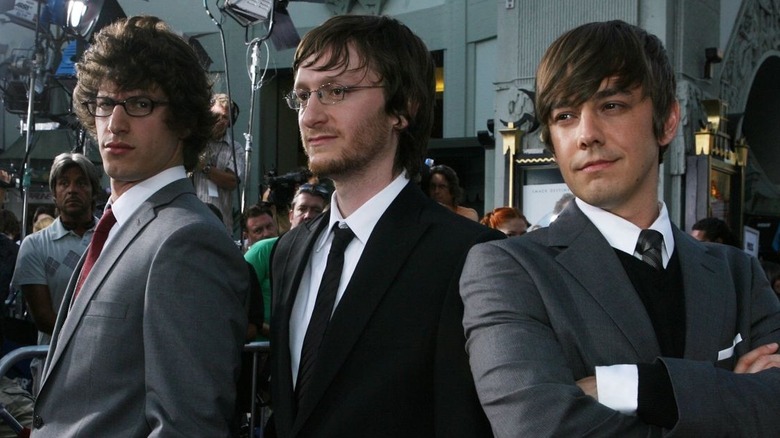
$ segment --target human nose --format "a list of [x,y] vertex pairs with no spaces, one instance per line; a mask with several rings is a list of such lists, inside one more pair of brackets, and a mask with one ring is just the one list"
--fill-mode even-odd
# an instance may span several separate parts
[[74,181],[75,182],[71,182],[67,183],[66,190],[67,193],[73,193],[79,190],[80,189],[80,185],[79,183]]
[[603,132],[597,115],[592,111],[588,109],[583,109],[580,113],[578,127],[579,132],[578,139],[579,148],[587,148],[597,144],[603,144]]
[[128,119],[130,116],[128,115],[124,105],[117,103],[113,108],[110,116],[109,117],[109,123],[108,128],[112,133],[121,132],[127,130],[128,124]]
[[311,93],[306,101],[302,102],[302,106],[299,112],[299,123],[304,126],[313,126],[323,122],[326,118],[324,107],[320,99],[321,93],[319,90]]

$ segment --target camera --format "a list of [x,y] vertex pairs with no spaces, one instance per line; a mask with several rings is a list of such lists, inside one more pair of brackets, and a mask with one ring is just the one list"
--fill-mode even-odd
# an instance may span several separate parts
[[283,175],[277,176],[275,169],[265,173],[265,183],[270,191],[268,201],[280,207],[289,207],[295,192],[297,186],[307,182],[312,175],[310,171],[306,170],[301,170],[287,173]]

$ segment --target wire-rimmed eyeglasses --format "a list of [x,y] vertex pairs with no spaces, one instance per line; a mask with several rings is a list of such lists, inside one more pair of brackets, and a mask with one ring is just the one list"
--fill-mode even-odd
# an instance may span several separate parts
[[306,107],[312,94],[316,94],[319,102],[325,105],[333,105],[343,101],[348,92],[364,89],[380,88],[384,88],[384,85],[346,86],[334,83],[327,83],[314,90],[309,90],[297,89],[291,91],[284,97],[289,107],[294,110],[299,110]]
[[115,106],[119,105],[123,107],[127,115],[134,117],[143,117],[151,114],[156,106],[161,106],[166,105],[170,102],[162,101],[156,101],[147,97],[139,96],[133,96],[122,101],[118,101],[107,97],[98,97],[92,100],[82,102],[89,114],[95,117],[107,117],[112,114]]

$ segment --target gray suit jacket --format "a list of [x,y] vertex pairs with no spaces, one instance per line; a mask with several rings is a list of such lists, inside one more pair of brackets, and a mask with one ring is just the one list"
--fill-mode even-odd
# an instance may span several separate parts
[[[184,179],[167,185],[152,196],[122,226],[103,251],[75,301],[70,308],[76,275],[71,279],[58,316],[44,370],[44,379],[36,402],[33,437],[224,437],[228,435],[228,422],[233,414],[240,357],[247,322],[244,302],[249,282],[248,271],[239,251],[217,219],[195,195],[190,182]],[[75,272],[80,272],[82,260]]]
[[[638,417],[620,414],[585,395],[574,382],[595,373],[596,365],[651,363],[661,354],[650,318],[613,248],[573,202],[551,226],[521,237],[477,245],[470,252],[461,279],[468,353],[479,396],[495,433],[498,437],[543,436],[657,436],[665,434],[688,436],[772,436],[780,427],[780,368],[749,375],[737,375],[731,372],[739,357],[759,345],[780,341],[780,307],[757,261],[733,247],[716,244],[701,244],[675,228],[675,244],[682,270],[686,308],[686,334],[684,359],[662,359],[670,375],[680,419],[672,432],[642,422]],[[719,352],[729,349],[738,333],[742,339],[731,357],[718,359]]]

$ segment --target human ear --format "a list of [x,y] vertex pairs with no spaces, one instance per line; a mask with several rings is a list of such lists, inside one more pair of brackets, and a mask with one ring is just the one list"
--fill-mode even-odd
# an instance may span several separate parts
[[680,107],[679,102],[675,101],[670,109],[670,111],[664,124],[664,128],[662,138],[659,138],[659,145],[668,145],[672,140],[675,136],[680,119]]
[[407,128],[409,124],[408,121],[407,117],[403,115],[396,115],[396,121],[393,125],[394,130],[402,131]]

